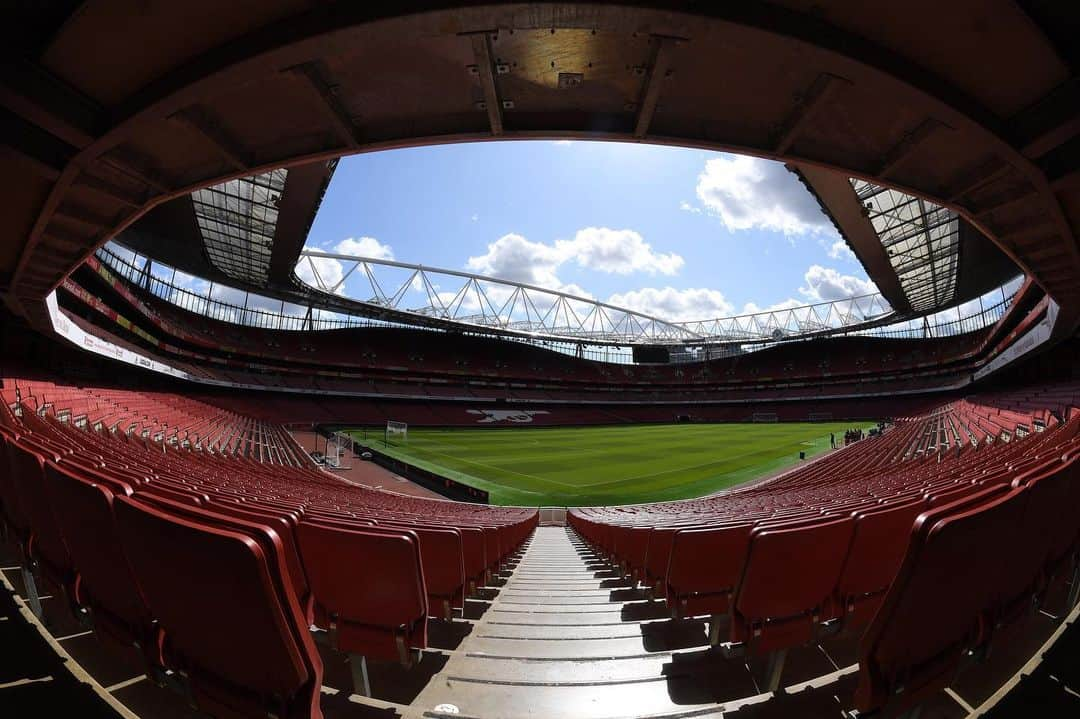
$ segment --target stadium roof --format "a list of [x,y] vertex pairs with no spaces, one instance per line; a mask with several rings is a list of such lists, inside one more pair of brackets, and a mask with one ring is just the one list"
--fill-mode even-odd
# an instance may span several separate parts
[[[433,320],[442,325],[510,332],[553,340],[617,344],[690,344],[779,341],[784,339],[845,332],[882,325],[898,319],[881,294],[871,294],[795,307],[786,307],[742,315],[678,322],[557,290],[456,270],[436,268],[389,260],[304,250],[296,269],[314,280],[307,285],[317,292],[323,302],[336,302],[340,308],[358,315],[376,316],[412,324],[428,324]],[[340,263],[341,278],[331,284],[319,270],[328,262]],[[348,295],[344,290],[348,280],[354,277],[361,290]]]
[[288,169],[279,169],[257,175],[230,180],[221,184],[197,190],[191,196],[198,225],[209,261],[218,269],[231,278],[255,285],[265,285],[269,279],[270,263],[276,230],[279,203],[288,173]]
[[915,196],[853,178],[852,184],[882,244],[893,270],[899,279],[909,305],[916,313],[948,305],[954,298],[957,284],[959,244],[959,218],[956,212]]
[[1069,331],[1080,316],[1080,253],[1073,228],[1080,225],[1080,87],[1074,43],[1080,10],[1074,3],[979,2],[979,22],[973,24],[967,4],[919,3],[904,9],[913,17],[933,16],[934,23],[882,22],[880,6],[827,0],[703,4],[699,3],[451,5],[419,1],[394,4],[262,2],[240,10],[227,3],[194,0],[125,14],[122,24],[106,3],[21,3],[8,10],[5,27],[26,29],[10,38],[0,82],[4,147],[0,160],[6,191],[0,277],[8,304],[43,328],[49,327],[43,299],[86,255],[157,205],[233,179],[377,149],[490,138],[589,138],[667,143],[747,153],[826,168],[919,197],[956,212],[997,244],[1059,302]]
[[[112,241],[96,252],[103,265],[94,270],[111,283],[113,272],[160,299],[188,311],[222,321],[268,329],[315,331],[372,325],[436,329],[506,338],[579,352],[586,347],[625,348],[642,345],[694,348],[728,345],[750,350],[781,341],[838,335],[921,338],[962,334],[982,329],[996,322],[1031,282],[1019,275],[962,305],[912,319],[896,315],[879,294],[692,322],[674,322],[567,293],[455,270],[440,269],[394,261],[305,250],[298,271],[310,277],[308,290],[274,296],[194,277]],[[347,278],[357,276],[352,292],[358,299],[342,294]],[[326,263],[341,263],[330,272]]]

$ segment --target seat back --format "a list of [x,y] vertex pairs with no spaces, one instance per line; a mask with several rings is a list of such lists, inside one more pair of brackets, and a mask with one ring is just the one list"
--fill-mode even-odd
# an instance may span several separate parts
[[[644,566],[646,583],[653,587],[665,588],[671,557],[671,549],[675,533],[681,530],[695,528],[688,526],[659,526],[651,528],[648,535]],[[592,527],[598,527],[602,529],[605,525],[594,523]]]
[[792,526],[769,526],[756,528],[750,538],[750,548],[734,601],[734,614],[731,625],[732,641],[745,642],[754,654],[803,644],[813,638],[819,621],[835,587],[848,552],[855,525],[853,517],[838,517],[811,522],[802,521]]
[[12,455],[9,448],[15,441],[14,435],[0,429],[0,513],[0,517],[15,533],[20,540],[24,541],[29,537],[30,527],[30,522],[22,509],[19,495],[13,480]]
[[32,557],[39,562],[47,577],[54,582],[71,591],[74,587],[74,571],[69,551],[52,507],[52,501],[44,480],[45,457],[56,458],[47,449],[34,445],[28,436],[8,446],[9,465],[11,469],[10,480],[20,508],[29,524],[31,534],[30,551]]
[[212,501],[207,509],[240,519],[265,524],[275,531],[281,540],[286,566],[301,606],[307,608],[310,601],[310,588],[299,554],[295,532],[297,522],[291,514],[261,508],[241,503],[228,503]]
[[174,515],[133,498],[115,497],[114,508],[120,541],[148,604],[188,676],[196,705],[211,714],[228,717],[273,713],[287,718],[322,717],[319,706],[322,666],[298,604],[284,576],[284,559],[279,547],[267,554],[260,543],[244,532],[220,528]]
[[159,634],[153,626],[153,618],[122,548],[113,513],[114,493],[105,482],[96,482],[67,466],[48,463],[45,468],[45,480],[49,486],[54,511],[59,521],[76,570],[80,578],[80,598],[92,609],[95,625],[124,642],[137,642],[144,648],[150,661],[161,665]]
[[855,521],[852,540],[833,594],[837,617],[844,614],[853,625],[861,625],[870,621],[885,591],[896,575],[905,554],[915,519],[927,506],[922,500],[857,512],[854,516]]
[[[962,653],[979,639],[981,615],[987,604],[996,567],[1022,523],[1025,507],[1023,490],[996,485],[922,514],[913,525],[911,540],[900,569],[883,602],[860,643],[860,672],[855,704],[860,711],[873,711],[891,700],[900,706],[910,705],[948,683]],[[904,697],[896,696],[902,688]]]
[[992,612],[996,620],[1005,621],[1014,618],[1041,592],[1052,564],[1074,544],[1078,523],[1075,505],[1076,489],[1075,467],[1080,467],[1075,458],[1063,462],[1057,457],[1013,481],[1013,487],[1022,488],[1026,497],[1022,524],[1017,529],[1013,540],[1007,547],[1008,553],[999,559],[990,588],[988,599],[992,604]]
[[737,586],[746,558],[752,526],[749,522],[703,529],[682,529],[674,532],[667,575],[667,600],[672,612],[681,617],[703,614],[722,614],[730,611],[730,600]]
[[413,648],[426,648],[426,619],[428,612],[419,541],[415,533],[408,530],[333,526],[305,519],[298,527],[297,534],[301,558],[306,570],[316,606],[316,616],[324,616],[337,625],[338,648],[344,651],[385,659],[401,659],[400,641]]
[[419,539],[422,568],[428,601],[428,610],[432,615],[448,618],[446,608],[463,608],[465,580],[462,541],[462,536],[458,529],[451,527],[402,522],[391,524],[380,523],[380,527],[394,527],[412,531]]

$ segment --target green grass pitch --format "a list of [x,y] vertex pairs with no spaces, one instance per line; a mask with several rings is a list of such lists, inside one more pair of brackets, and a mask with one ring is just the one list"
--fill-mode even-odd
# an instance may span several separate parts
[[381,429],[368,430],[366,441],[358,429],[352,435],[363,443],[417,466],[489,492],[491,504],[542,506],[583,506],[661,501],[701,496],[764,476],[798,463],[798,452],[805,451],[808,458],[828,449],[830,432],[841,441],[844,431],[852,427],[869,428],[873,423],[686,424],[550,428],[446,429],[408,428],[408,442],[383,446]]

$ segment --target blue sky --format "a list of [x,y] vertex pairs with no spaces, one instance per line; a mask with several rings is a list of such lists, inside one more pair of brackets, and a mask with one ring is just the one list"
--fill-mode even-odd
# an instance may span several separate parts
[[[309,236],[309,247],[478,272],[582,294],[677,320],[704,319],[773,306],[800,304],[875,291],[865,274],[803,186],[777,162],[688,149],[623,143],[516,141],[441,146],[365,154],[341,160]],[[322,264],[320,274],[333,276],[338,269]],[[347,286],[348,294],[362,300],[363,290]]]

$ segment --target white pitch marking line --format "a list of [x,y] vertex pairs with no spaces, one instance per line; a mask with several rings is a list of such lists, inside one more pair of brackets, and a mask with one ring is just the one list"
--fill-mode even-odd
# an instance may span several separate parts
[[39,678],[23,678],[12,682],[0,683],[0,690],[36,683],[41,683],[54,681],[52,675]]
[[146,675],[140,675],[111,685],[105,688],[105,691],[112,693],[128,687],[146,679]]

